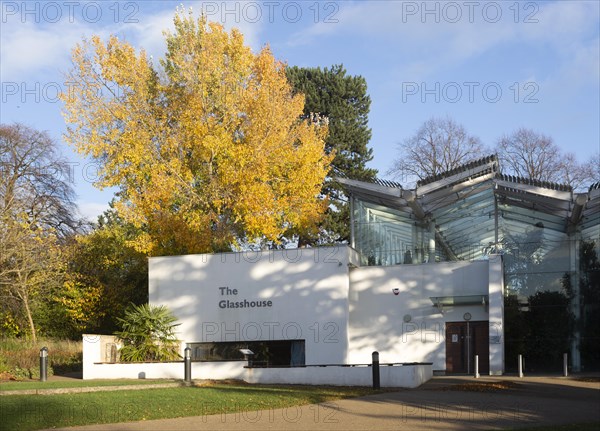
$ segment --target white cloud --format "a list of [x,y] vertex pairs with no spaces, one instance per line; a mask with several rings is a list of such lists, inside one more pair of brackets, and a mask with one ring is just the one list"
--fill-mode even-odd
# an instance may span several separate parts
[[75,23],[45,25],[17,22],[8,22],[2,32],[1,48],[2,52],[2,81],[25,81],[47,76],[49,72],[66,69],[69,62],[71,48],[85,36],[91,34],[85,26]]
[[548,43],[558,47],[567,47],[575,40],[584,39],[590,32],[597,32],[598,26],[599,3],[595,2],[579,1],[556,1],[554,2],[545,2],[540,6],[539,10],[532,18],[538,22],[532,23],[521,23],[519,26],[519,37],[527,40],[540,41]]
[[336,24],[317,23],[299,33],[293,34],[288,40],[288,46],[308,45],[324,38],[336,38],[352,40],[369,40],[374,49],[398,59],[402,64],[400,72],[409,75],[403,79],[413,79],[416,72],[422,78],[463,65],[483,54],[502,47],[512,47],[516,50],[530,46],[541,47],[548,46],[565,64],[572,63],[583,50],[591,55],[590,64],[597,56],[597,52],[591,53],[590,49],[597,49],[596,40],[590,40],[590,34],[597,35],[598,28],[599,4],[595,2],[565,1],[537,3],[491,2],[501,7],[499,11],[493,8],[485,8],[486,2],[399,2],[371,1],[341,3]]
[[[146,15],[135,24],[131,24],[127,27],[123,29],[134,36],[136,41],[136,46],[142,47],[150,54],[154,56],[162,56],[166,49],[164,34],[165,31],[174,31],[173,18],[177,9],[174,3],[166,3],[170,6]],[[209,21],[220,22],[228,32],[235,27],[242,32],[244,36],[245,43],[250,46],[255,50],[261,47],[260,37],[263,27],[260,22],[254,23],[247,20],[243,19],[242,8],[237,13],[227,14],[221,13],[222,4],[215,2],[208,2],[212,8],[217,9],[210,9],[211,13],[207,17]],[[207,2],[193,2],[185,4],[185,12],[192,10],[195,17],[199,16]],[[236,6],[242,3],[236,2]],[[181,4],[177,7],[181,9]]]
[[130,43],[139,49],[144,49],[147,53],[155,58],[163,57],[166,47],[164,32],[173,29],[173,16],[175,9],[171,10],[159,11],[151,15],[140,17],[139,22],[126,24],[122,25],[117,31],[117,35],[123,35],[126,41]]
[[[173,29],[173,17],[175,13],[175,4],[170,2],[158,9],[151,10],[140,1],[138,11],[130,22],[121,22],[95,23],[83,20],[72,19],[65,13],[60,21],[53,23],[43,22],[33,19],[29,21],[21,19],[16,15],[3,19],[0,43],[1,60],[1,77],[3,82],[15,82],[34,81],[43,78],[46,83],[52,75],[52,81],[62,81],[62,76],[57,72],[66,72],[70,66],[71,49],[84,38],[97,35],[106,40],[110,34],[115,34],[137,48],[143,49],[149,54],[156,58],[163,56],[166,49],[163,31]],[[235,26],[244,34],[246,43],[256,51],[261,47],[260,37],[262,24],[231,18],[224,23],[224,27],[229,30]],[[193,3],[195,14],[200,13],[202,2]],[[104,8],[105,15],[112,11]],[[212,18],[219,18],[220,13]]]
[[109,209],[109,203],[102,203],[82,201],[77,201],[79,212],[83,218],[87,219],[88,221],[95,222],[100,215],[105,211]]

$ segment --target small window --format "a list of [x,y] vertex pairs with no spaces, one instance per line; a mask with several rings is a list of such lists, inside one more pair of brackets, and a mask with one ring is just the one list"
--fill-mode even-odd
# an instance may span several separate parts
[[248,349],[254,352],[253,361],[253,366],[301,366],[305,365],[305,340],[271,340],[269,341],[235,342],[210,342],[188,343],[187,346],[191,348],[191,361],[242,361],[246,359],[239,349]]

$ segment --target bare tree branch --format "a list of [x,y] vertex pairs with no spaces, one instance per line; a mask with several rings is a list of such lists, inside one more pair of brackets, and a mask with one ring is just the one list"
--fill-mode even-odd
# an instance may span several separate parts
[[484,146],[478,138],[468,134],[462,125],[458,124],[450,118],[431,118],[422,125],[414,136],[407,139],[398,146],[399,156],[393,163],[387,174],[405,183],[413,184],[418,180],[450,170],[476,159],[481,158],[484,154]]
[[598,170],[598,158],[590,160],[584,163],[579,163],[573,153],[565,153],[554,143],[552,138],[529,129],[521,128],[511,134],[503,136],[497,143],[496,148],[500,161],[500,165],[504,173],[520,177],[570,185],[575,190],[582,190],[594,182],[599,177]]

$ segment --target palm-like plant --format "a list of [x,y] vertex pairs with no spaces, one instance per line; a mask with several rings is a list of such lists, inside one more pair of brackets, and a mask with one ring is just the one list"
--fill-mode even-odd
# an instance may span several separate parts
[[120,353],[120,359],[124,362],[163,361],[175,360],[181,357],[179,353],[179,341],[176,336],[175,329],[179,324],[177,320],[165,306],[151,306],[147,304],[137,306],[133,305],[126,310],[124,318],[117,318],[122,330],[115,333],[123,344]]

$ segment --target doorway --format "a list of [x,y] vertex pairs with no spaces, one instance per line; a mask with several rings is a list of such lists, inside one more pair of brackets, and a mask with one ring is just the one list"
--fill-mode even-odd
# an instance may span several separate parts
[[475,370],[475,355],[478,355],[479,361],[479,374],[489,374],[489,321],[464,321],[462,322],[446,322],[446,374],[472,374]]

